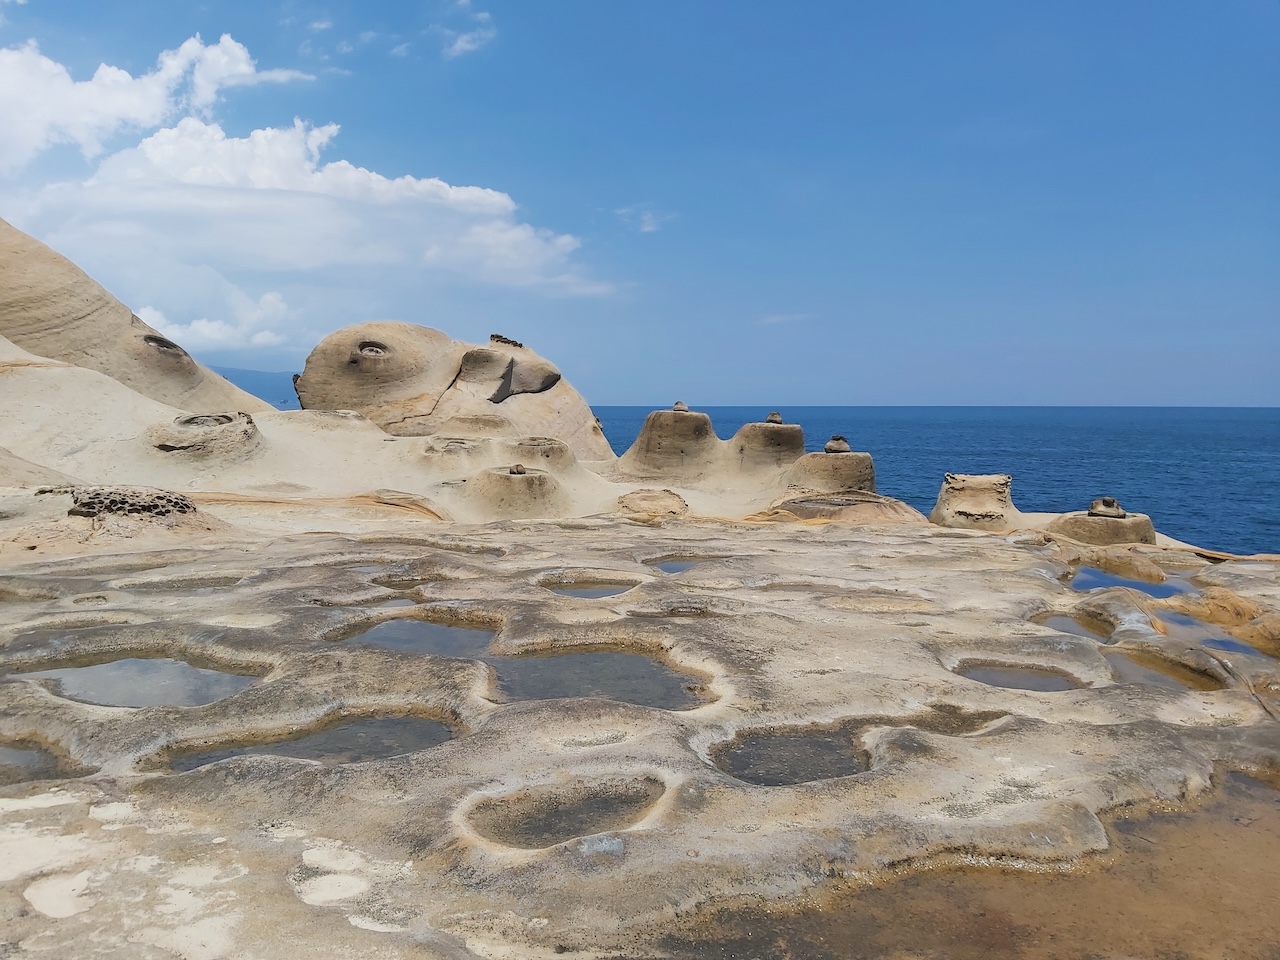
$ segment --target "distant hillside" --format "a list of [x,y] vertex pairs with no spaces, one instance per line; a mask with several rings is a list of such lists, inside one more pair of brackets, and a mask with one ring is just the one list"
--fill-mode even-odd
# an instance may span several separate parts
[[264,400],[281,410],[295,410],[300,408],[292,382],[293,372],[271,372],[216,366],[210,366],[213,370],[242,389]]

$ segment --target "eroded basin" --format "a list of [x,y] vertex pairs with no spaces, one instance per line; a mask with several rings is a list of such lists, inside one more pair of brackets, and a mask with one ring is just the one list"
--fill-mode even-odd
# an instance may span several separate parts
[[706,702],[703,686],[697,678],[679,672],[642,654],[610,650],[588,650],[583,652],[539,654],[486,658],[496,671],[499,691],[504,698],[512,701],[582,697],[598,697],[667,710],[690,709]]
[[1063,672],[1037,667],[993,664],[969,664],[961,667],[956,671],[958,675],[993,686],[1042,692],[1056,692],[1081,688],[1082,684],[1075,678]]
[[570,840],[610,831],[623,830],[639,821],[662,795],[666,786],[656,778],[646,777],[620,781],[579,781],[564,786],[538,787],[480,801],[467,814],[468,823],[481,836],[503,845],[528,849],[542,849]]
[[71,699],[99,705],[128,707],[199,706],[232,696],[253,684],[258,677],[196,666],[181,660],[166,658],[124,658],[100,663],[44,670],[11,675],[15,677],[52,680],[59,695]]
[[298,736],[261,743],[236,745],[177,754],[169,762],[173,770],[181,772],[233,757],[252,755],[277,755],[318,761],[329,766],[388,758],[432,748],[450,739],[453,734],[449,726],[437,720],[407,715],[396,715],[345,720]]
[[1124,587],[1136,590],[1156,598],[1165,598],[1179,594],[1195,592],[1197,588],[1191,583],[1184,579],[1172,577],[1161,583],[1151,583],[1135,579],[1121,577],[1094,567],[1082,566],[1075,573],[1070,582],[1071,588],[1078,591],[1086,591],[1105,588]]

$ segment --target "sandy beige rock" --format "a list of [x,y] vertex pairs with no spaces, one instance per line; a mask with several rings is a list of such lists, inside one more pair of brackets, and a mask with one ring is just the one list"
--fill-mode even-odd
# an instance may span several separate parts
[[816,494],[782,500],[773,506],[774,510],[790,514],[801,520],[819,519],[852,524],[865,524],[928,523],[927,518],[917,510],[904,502],[870,492],[850,490],[844,493]]
[[195,361],[186,351],[152,329],[69,260],[0,219],[0,335],[32,354],[68,362],[106,374],[145,396],[184,410],[199,413],[222,410],[256,411],[273,409],[269,404],[245,392]]
[[327,336],[311,353],[296,386],[303,409],[349,409],[358,411],[395,436],[472,433],[479,425],[488,436],[551,436],[563,441],[582,460],[607,460],[614,456],[587,404],[549,361],[514,341],[497,337],[485,346],[470,346],[429,328],[407,323],[384,321],[351,326]]
[[1022,515],[1012,502],[1011,495],[1012,476],[1006,474],[986,475],[965,475],[947,473],[936,503],[929,516],[931,522],[943,526],[992,531],[1006,531],[1016,529],[1022,525]]
[[1105,545],[1132,543],[1156,544],[1156,533],[1150,517],[1144,514],[1128,513],[1121,517],[1105,516],[1083,511],[1064,514],[1050,522],[1046,528],[1048,532],[1061,534],[1088,544]]

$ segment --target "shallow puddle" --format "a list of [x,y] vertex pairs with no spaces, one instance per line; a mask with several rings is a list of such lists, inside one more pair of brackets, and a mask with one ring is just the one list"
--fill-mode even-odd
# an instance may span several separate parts
[[0,786],[38,780],[55,779],[74,775],[55,754],[45,749],[35,745],[22,742],[11,742],[7,744],[0,744]]
[[861,742],[862,735],[873,727],[908,727],[948,736],[962,736],[975,732],[1007,714],[1000,711],[967,711],[949,704],[934,704],[922,713],[906,716],[866,716],[849,718],[835,725],[745,730],[733,739],[717,745],[710,752],[711,762],[722,771],[741,781],[761,786],[792,785],[852,775],[867,771],[870,759]]
[[712,558],[672,558],[667,560],[651,561],[647,564],[665,573],[679,573],[706,562]]
[[388,758],[431,748],[451,739],[452,732],[446,724],[426,718],[402,715],[348,720],[294,738],[250,745],[242,745],[175,755],[168,765],[175,771],[183,772],[221,760],[245,755],[274,755],[319,761],[330,766]]
[[532,789],[479,803],[469,814],[469,820],[476,831],[487,838],[506,845],[528,849],[542,849],[573,839],[599,833],[624,829],[637,822],[664,792],[664,785],[659,780],[647,778],[623,784],[583,784],[577,787]]
[[1007,688],[1046,692],[1055,692],[1081,688],[1081,684],[1074,678],[1066,674],[1051,670],[1029,667],[976,664],[963,667],[956,671],[959,675],[985,684]]
[[572,653],[538,654],[486,658],[497,673],[499,693],[510,701],[570,698],[597,697],[667,710],[689,709],[705,703],[700,682],[696,678],[678,672],[644,655],[606,650]]
[[765,731],[746,735],[731,741],[713,755],[716,766],[737,779],[760,786],[790,785],[857,774],[868,769],[865,755],[859,743],[851,733],[840,729],[811,728],[807,730],[783,731]]
[[1161,583],[1150,583],[1143,581],[1114,575],[1093,567],[1081,566],[1070,581],[1071,588],[1078,591],[1086,591],[1103,588],[1125,587],[1134,589],[1156,598],[1165,598],[1179,594],[1196,592],[1195,585],[1184,579],[1172,577]]
[[1224,629],[1179,612],[1162,610],[1155,613],[1168,636],[1192,642],[1214,650],[1257,657],[1269,657],[1266,653],[1241,640],[1237,639]]
[[1148,685],[1179,691],[1193,690],[1208,691],[1224,689],[1224,685],[1212,677],[1155,657],[1145,657],[1132,652],[1111,651],[1104,654],[1111,667],[1116,683]]
[[468,659],[481,659],[488,651],[490,641],[496,635],[494,631],[478,628],[462,627],[409,618],[399,618],[386,621],[350,638],[349,643],[395,651]]
[[1280,912],[1275,909],[1277,866],[1280,861],[1280,792],[1264,783],[1237,774],[1227,776],[1217,797],[1195,811],[1120,819],[1111,823],[1112,850],[1084,861],[1080,870],[1067,874],[981,868],[943,868],[868,888],[830,886],[807,898],[804,910],[747,908],[697,911],[678,933],[665,932],[658,944],[665,956],[703,960],[746,958],[805,960],[904,960],[908,957],[955,960],[1050,960],[1112,957],[1237,960],[1275,960],[1280,939]]
[[1104,643],[1110,642],[1110,632],[1104,632],[1104,626],[1101,622],[1092,621],[1088,624],[1073,616],[1057,614],[1037,619],[1035,622],[1061,633],[1082,637]]
[[556,595],[592,599],[609,597],[619,595],[633,588],[634,584],[581,584],[576,586],[554,587],[549,587]]
[[248,688],[258,677],[196,667],[183,661],[167,658],[126,658],[103,663],[9,675],[13,677],[50,679],[55,681],[58,694],[70,699],[101,705],[130,707],[191,706],[204,705],[230,696]]

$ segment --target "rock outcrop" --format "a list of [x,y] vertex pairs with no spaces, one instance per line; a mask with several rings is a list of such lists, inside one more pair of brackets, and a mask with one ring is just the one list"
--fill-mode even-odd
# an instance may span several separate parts
[[615,457],[588,405],[554,365],[518,342],[495,335],[486,346],[466,344],[431,328],[402,322],[381,321],[355,325],[330,334],[313,349],[295,386],[303,409],[356,410],[394,436],[460,435],[501,437],[550,436],[563,440],[580,460],[609,460]]
[[930,521],[941,526],[991,531],[1006,531],[1018,528],[1023,514],[1014,506],[1011,497],[1012,476],[1005,474],[983,475],[968,475],[947,473],[936,503],[929,516]]
[[0,335],[32,354],[73,364],[106,374],[141,394],[180,409],[198,413],[222,410],[261,411],[273,408],[196,362],[186,351],[140,320],[132,311],[64,257],[0,219]]

